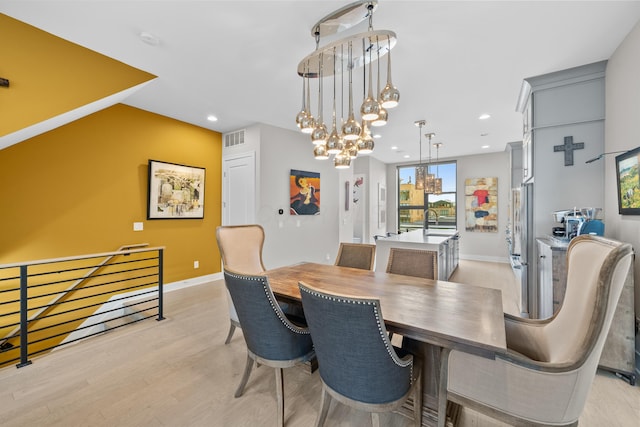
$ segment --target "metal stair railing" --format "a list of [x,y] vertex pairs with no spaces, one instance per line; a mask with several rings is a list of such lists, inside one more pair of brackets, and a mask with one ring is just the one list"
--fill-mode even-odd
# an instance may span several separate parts
[[[110,252],[32,261],[0,265],[0,294],[0,307],[19,303],[19,311],[0,310],[0,318],[19,314],[19,323],[0,325],[0,329],[15,326],[0,342],[0,367],[19,358],[2,357],[4,353],[20,350],[19,367],[30,364],[29,355],[40,353],[69,342],[59,343],[34,351],[29,351],[29,345],[46,341],[62,340],[76,329],[46,335],[46,330],[54,331],[67,325],[71,326],[94,316],[96,310],[106,302],[109,295],[115,301],[137,298],[143,295],[157,292],[157,297],[149,301],[157,300],[158,320],[163,320],[162,294],[163,276],[163,257],[164,247],[147,248],[147,243],[121,246],[116,252]],[[90,313],[80,317],[51,324],[31,331],[38,321],[54,322],[51,318],[57,316],[69,316],[73,313]],[[63,304],[76,305],[81,302],[80,306],[66,311],[61,308]],[[3,282],[13,283],[19,279],[19,287],[2,286]],[[80,277],[64,277],[86,269],[85,274]],[[137,316],[133,323],[153,316]],[[69,298],[75,294],[84,292],[88,294],[77,298]],[[84,265],[94,259],[103,259],[95,264]],[[69,282],[73,282],[64,289],[54,289]],[[131,257],[125,260],[114,262],[114,258]],[[19,346],[11,345],[10,340],[19,341]],[[84,330],[95,325],[77,327]],[[19,269],[19,275],[8,273]],[[68,342],[95,335],[94,333]],[[42,280],[53,276],[56,280]],[[19,292],[19,298],[10,298]],[[98,282],[105,279],[115,279],[111,281]],[[45,298],[49,298],[43,305],[41,301]],[[137,305],[142,303],[137,302],[128,307]],[[106,312],[112,312],[119,309],[111,309]],[[30,342],[30,336],[36,338]],[[117,318],[124,318],[126,314]]]

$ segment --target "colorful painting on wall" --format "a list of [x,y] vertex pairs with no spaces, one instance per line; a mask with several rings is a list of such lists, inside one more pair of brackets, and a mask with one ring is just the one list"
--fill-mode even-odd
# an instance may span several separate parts
[[320,212],[320,173],[296,170],[292,169],[290,175],[290,215],[318,215]]
[[204,215],[204,199],[205,169],[201,168],[153,160],[149,160],[148,173],[148,192],[147,219],[202,219]]
[[498,232],[497,206],[498,196],[498,181],[497,177],[487,177],[485,178],[469,178],[465,180],[465,227],[466,231],[477,232]]

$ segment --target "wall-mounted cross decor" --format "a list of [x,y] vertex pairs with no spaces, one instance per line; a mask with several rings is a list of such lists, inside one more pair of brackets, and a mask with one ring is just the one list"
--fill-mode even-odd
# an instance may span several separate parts
[[9,87],[9,80],[4,78],[1,78],[0,76],[0,87]]
[[557,145],[553,147],[555,152],[564,151],[564,166],[571,166],[574,164],[573,155],[573,151],[579,149],[584,149],[584,143],[573,143],[573,136],[565,136],[563,145]]

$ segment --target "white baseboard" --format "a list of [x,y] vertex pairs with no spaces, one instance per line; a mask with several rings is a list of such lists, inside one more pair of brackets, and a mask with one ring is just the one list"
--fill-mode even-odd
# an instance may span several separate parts
[[501,257],[484,256],[478,255],[474,255],[460,254],[460,259],[464,260],[479,261],[491,262],[502,263],[510,263],[510,262],[509,258]]

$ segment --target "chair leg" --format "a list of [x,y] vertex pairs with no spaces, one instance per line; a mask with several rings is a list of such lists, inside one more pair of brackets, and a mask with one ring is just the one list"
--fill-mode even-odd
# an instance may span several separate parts
[[284,425],[284,398],[283,375],[283,368],[276,368],[275,371],[276,378],[276,382],[277,408],[278,426],[283,427]]
[[232,322],[230,325],[230,326],[227,337],[225,341],[225,345],[230,343],[228,342],[230,342],[235,331],[236,327]]
[[417,427],[422,427],[422,406],[423,402],[422,379],[422,370],[416,378],[417,383],[414,389],[414,396],[413,400],[414,404],[414,417],[415,423]]
[[234,395],[236,398],[241,396],[248,381],[253,365],[253,360],[248,354],[244,373],[240,384]]
[[323,386],[321,397],[320,407],[316,423],[316,427],[322,427],[326,419],[328,412],[330,406],[331,398],[329,394]]
[[443,348],[440,355],[440,372],[438,386],[438,412],[437,414],[438,418],[437,427],[446,427],[447,392],[448,372],[448,360],[450,352],[449,348]]
[[372,427],[380,427],[379,413],[373,412],[371,413],[372,423]]

